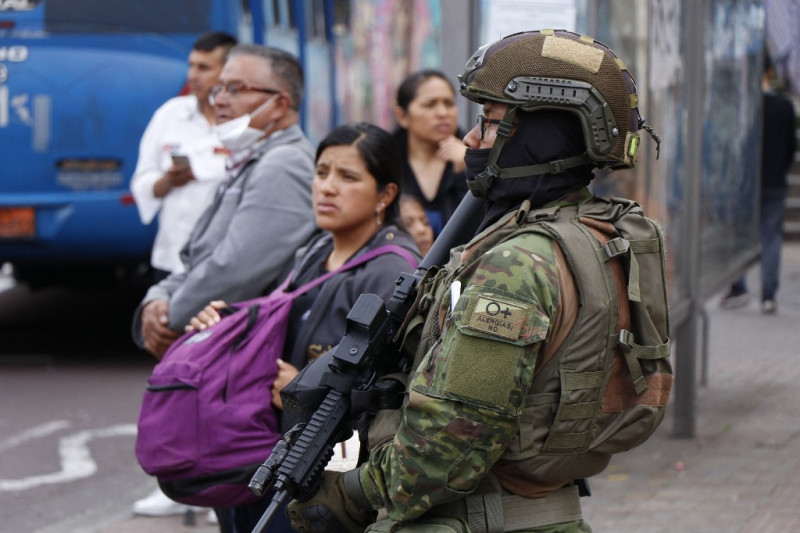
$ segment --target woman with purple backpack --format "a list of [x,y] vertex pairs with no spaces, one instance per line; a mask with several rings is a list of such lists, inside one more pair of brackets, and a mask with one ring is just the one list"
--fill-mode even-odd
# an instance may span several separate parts
[[[344,333],[346,316],[361,293],[372,293],[388,301],[394,289],[396,280],[401,271],[413,272],[420,255],[414,240],[399,227],[399,200],[403,163],[393,138],[379,127],[364,122],[337,127],[320,142],[316,154],[316,173],[313,183],[312,200],[317,225],[323,231],[298,252],[286,291],[291,291],[366,254],[378,254],[362,264],[340,271],[319,285],[295,298],[292,302],[282,361],[278,361],[278,375],[272,387],[273,406],[281,409],[280,390],[296,376],[300,369],[336,345]],[[272,498],[265,497],[255,503],[233,508],[234,533],[251,532]],[[214,301],[193,319],[187,329],[202,330],[220,321],[219,311],[227,306],[226,302]],[[287,520],[279,511],[267,531],[272,532],[292,531]]]

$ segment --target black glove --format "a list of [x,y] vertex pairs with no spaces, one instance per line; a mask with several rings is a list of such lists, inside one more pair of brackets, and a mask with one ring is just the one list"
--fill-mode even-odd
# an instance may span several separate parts
[[[358,469],[346,473],[326,471],[319,490],[312,498],[304,502],[294,500],[288,505],[286,513],[290,519],[292,528],[298,532],[321,533],[362,533],[365,527],[374,521],[376,513],[369,507],[358,480]],[[345,475],[348,479],[345,484]]]

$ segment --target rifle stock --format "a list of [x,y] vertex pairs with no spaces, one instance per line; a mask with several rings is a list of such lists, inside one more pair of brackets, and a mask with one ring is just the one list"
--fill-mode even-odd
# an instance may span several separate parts
[[[472,238],[482,217],[483,201],[467,194],[414,274],[402,273],[397,281],[394,293],[386,304],[375,294],[362,294],[348,314],[345,334],[337,346],[305,368],[282,394],[285,410],[297,410],[299,421],[288,431],[253,477],[248,488],[259,497],[271,488],[276,494],[253,531],[259,533],[265,529],[274,514],[288,498],[307,500],[317,492],[325,467],[333,454],[334,445],[351,435],[351,391],[369,389],[379,377],[394,371],[408,371],[409,361],[403,361],[397,333],[416,298],[419,284],[430,267],[444,264],[449,260],[450,249],[467,242]],[[290,397],[287,391],[290,387],[296,392]]]

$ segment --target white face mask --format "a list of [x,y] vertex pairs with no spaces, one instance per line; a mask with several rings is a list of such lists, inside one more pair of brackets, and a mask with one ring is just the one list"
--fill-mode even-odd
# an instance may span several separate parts
[[270,124],[262,130],[249,127],[251,120],[257,115],[269,107],[276,99],[279,95],[275,94],[255,110],[251,113],[243,115],[239,117],[215,126],[214,130],[223,146],[234,153],[244,150],[260,139],[265,136],[265,130],[273,124]]

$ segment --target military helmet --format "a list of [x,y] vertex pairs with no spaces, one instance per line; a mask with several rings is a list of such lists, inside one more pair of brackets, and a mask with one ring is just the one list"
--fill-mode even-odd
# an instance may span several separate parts
[[512,108],[528,112],[545,109],[568,111],[577,115],[581,122],[589,161],[598,167],[631,168],[636,164],[639,140],[638,130],[644,126],[644,119],[639,115],[635,81],[624,64],[609,48],[589,37],[562,30],[541,30],[516,33],[482,47],[476,51],[466,64],[464,73],[460,77],[460,93],[467,98],[479,103],[489,100],[507,104]]

